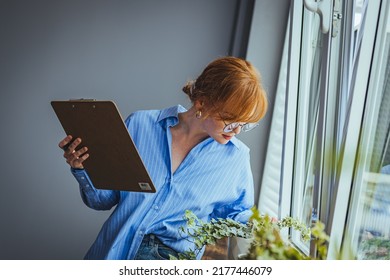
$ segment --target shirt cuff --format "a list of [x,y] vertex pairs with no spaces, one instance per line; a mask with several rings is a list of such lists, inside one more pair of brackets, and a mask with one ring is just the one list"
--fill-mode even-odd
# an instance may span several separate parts
[[245,210],[237,214],[234,219],[235,220],[239,222],[244,223],[244,224],[249,222],[250,219],[253,214],[252,210],[248,209],[249,210]]
[[93,185],[85,169],[71,168],[71,172],[78,182],[81,188],[88,189],[93,189]]

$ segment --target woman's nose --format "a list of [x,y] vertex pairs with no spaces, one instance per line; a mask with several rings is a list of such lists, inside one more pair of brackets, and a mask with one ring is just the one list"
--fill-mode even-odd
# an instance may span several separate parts
[[233,130],[235,134],[239,134],[241,131],[241,125],[238,126],[234,129]]

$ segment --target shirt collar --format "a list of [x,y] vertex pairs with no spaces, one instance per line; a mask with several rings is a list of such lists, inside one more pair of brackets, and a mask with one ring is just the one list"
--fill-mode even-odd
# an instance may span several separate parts
[[[166,120],[165,125],[166,123],[166,127],[171,126],[175,126],[178,122],[179,121],[178,114],[181,113],[185,112],[188,110],[185,108],[180,104],[178,105],[161,110],[159,117],[157,118],[157,122],[163,123],[161,121]],[[239,149],[239,140],[235,137],[234,137],[228,142],[233,143],[235,147]]]
[[157,122],[160,122],[166,119],[167,119],[167,123],[169,126],[173,126],[177,124],[179,120],[178,118],[178,114],[181,113],[188,111],[181,105],[177,105],[172,107],[171,107],[161,110],[159,117],[157,118]]

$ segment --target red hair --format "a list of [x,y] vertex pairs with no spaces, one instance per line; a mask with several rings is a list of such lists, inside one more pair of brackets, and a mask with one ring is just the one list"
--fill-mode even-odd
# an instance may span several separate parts
[[264,117],[268,107],[268,102],[266,93],[262,86],[260,73],[257,70],[251,63],[243,59],[228,56],[217,59],[208,64],[199,77],[194,81],[190,81],[183,87],[183,91],[187,94],[192,102],[198,101],[202,101],[207,109],[206,114],[212,115],[217,117],[222,113],[226,122],[236,122],[255,123]]

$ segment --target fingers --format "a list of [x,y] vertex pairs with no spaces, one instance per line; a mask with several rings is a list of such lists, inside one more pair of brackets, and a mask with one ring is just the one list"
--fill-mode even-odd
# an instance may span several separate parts
[[89,154],[85,154],[88,150],[87,146],[77,150],[76,149],[80,144],[82,139],[78,138],[77,138],[73,141],[72,142],[73,136],[69,135],[59,142],[59,147],[64,150],[64,154],[63,155],[69,165],[74,168],[84,168],[83,163],[89,156]]
[[[81,141],[81,139],[80,138],[76,138],[74,141],[70,142],[71,141],[66,142],[66,144],[62,147],[64,150],[65,151],[64,156],[65,158],[65,155],[73,154],[75,151],[78,145],[80,145]],[[70,137],[72,137],[71,135]]]
[[69,150],[68,148],[68,151],[64,153],[64,157],[66,158],[68,163],[71,162],[75,161],[80,159],[81,155],[82,155],[87,152],[88,148],[86,147],[84,147],[76,151],[74,149],[73,152],[68,152]]
[[58,145],[61,149],[66,150],[69,146],[73,137],[70,135],[66,136],[63,140],[60,141]]
[[79,151],[75,152],[68,157],[66,161],[71,167],[76,168],[84,168],[83,163],[89,156],[89,154],[85,154],[81,155],[83,153]]

